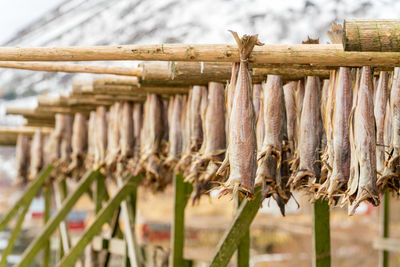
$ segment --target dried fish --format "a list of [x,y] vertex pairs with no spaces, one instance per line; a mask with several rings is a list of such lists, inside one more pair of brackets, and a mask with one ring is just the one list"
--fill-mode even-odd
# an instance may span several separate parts
[[296,113],[296,106],[295,95],[298,82],[294,81],[288,83],[283,86],[286,117],[286,123],[287,135],[289,146],[291,153],[294,153],[295,149],[295,147],[297,147],[296,141],[297,129],[296,122],[297,118]]
[[178,95],[171,97],[170,104],[171,110],[169,124],[170,122],[169,133],[169,151],[167,159],[165,160],[164,164],[169,172],[174,169],[181,155],[182,151],[182,133],[181,122],[183,103],[182,104],[183,99],[182,95]]
[[[75,174],[80,174],[83,170],[85,157],[88,144],[88,133],[86,120],[85,116],[81,113],[76,113],[74,119],[73,125],[72,142],[72,153],[71,157],[72,159],[71,163],[68,168],[70,172],[76,170],[80,170]],[[73,175],[74,177],[78,177],[80,175]]]
[[26,135],[20,134],[19,134],[17,139],[16,148],[16,170],[17,174],[16,181],[17,184],[26,184],[26,183],[28,179],[28,175],[30,160],[30,143],[29,139]]
[[119,161],[125,161],[132,157],[134,153],[134,135],[133,108],[131,102],[123,102],[121,107],[119,119],[121,123],[119,124],[120,132],[120,156]]
[[108,131],[107,116],[106,108],[104,106],[100,106],[96,108],[96,113],[95,124],[96,122],[94,135],[95,137],[95,155],[94,160],[95,168],[98,166],[103,165],[105,162],[106,156],[107,142],[108,140],[107,135]]
[[145,172],[148,184],[152,186],[154,191],[158,191],[164,188],[166,184],[166,182],[161,173],[160,162],[161,143],[163,136],[163,118],[162,114],[163,110],[163,103],[160,96],[155,94],[148,94],[145,106],[144,115],[144,126],[141,135],[141,153],[140,166],[136,173],[144,170]]
[[88,166],[93,166],[96,150],[96,113],[95,111],[91,111],[87,125],[87,147],[88,145],[85,161],[85,165]]
[[329,186],[327,190],[329,201],[330,203],[337,202],[339,196],[344,194],[350,174],[350,162],[351,156],[349,134],[349,119],[352,107],[352,92],[350,74],[350,68],[342,67],[339,70],[335,98],[335,107],[333,117],[333,150],[332,169],[332,173],[329,178]]
[[192,155],[191,151],[190,128],[190,122],[191,118],[190,111],[191,111],[190,106],[192,95],[192,91],[193,90],[189,91],[189,95],[183,97],[183,104],[181,116],[182,139],[182,156],[180,160],[178,162],[176,166],[175,171],[177,173],[184,173],[184,172],[189,166],[191,162],[191,155]]
[[267,82],[263,83],[264,97],[264,117],[265,131],[263,144],[262,148],[257,157],[258,165],[255,183],[263,186],[263,197],[268,197],[275,192],[281,192],[280,188],[281,186],[280,168],[282,152],[282,132],[283,124],[284,106],[281,104],[284,103],[284,96],[281,77],[277,75],[268,75]]
[[120,128],[119,124],[120,118],[121,103],[117,102],[111,106],[108,115],[107,150],[106,161],[106,165],[110,173],[112,173],[116,170],[116,166],[119,155],[121,151],[120,146]]
[[400,184],[400,134],[399,136],[400,128],[400,68],[395,67],[394,75],[390,95],[390,109],[391,121],[390,125],[391,131],[391,139],[388,157],[385,163],[385,167],[382,176],[379,181],[379,186],[382,188],[386,188],[399,194]]
[[253,87],[253,103],[255,115],[256,121],[257,119],[259,114],[260,108],[261,96],[262,92],[262,88],[261,84],[254,84]]
[[31,180],[35,179],[43,167],[44,165],[43,144],[44,139],[41,130],[38,128],[35,132],[35,133],[32,139],[30,150],[30,162],[29,179]]
[[350,176],[348,184],[348,188],[343,202],[349,203],[349,215],[353,215],[356,209],[362,201],[366,200],[375,205],[379,205],[379,197],[376,182],[376,145],[375,122],[373,111],[373,92],[372,77],[373,75],[371,67],[363,67],[357,93],[356,105],[354,106],[350,119],[350,133],[351,155],[351,161]]
[[308,75],[306,84],[300,123],[300,134],[297,158],[298,164],[295,164],[295,166],[299,165],[290,178],[288,182],[292,189],[309,188],[312,181],[317,182],[320,175],[320,167],[318,162],[319,158],[321,140],[322,130],[322,126],[320,110],[320,82],[318,77]]
[[263,45],[258,40],[258,35],[251,36],[245,35],[241,38],[234,31],[232,33],[238,45],[240,53],[240,61],[239,72],[236,85],[234,92],[231,113],[229,119],[229,139],[228,152],[226,158],[225,165],[229,162],[230,172],[228,181],[225,184],[225,188],[220,194],[238,191],[249,198],[253,198],[254,192],[254,182],[257,165],[256,158],[256,154],[257,146],[255,132],[255,116],[252,98],[252,87],[251,76],[248,69],[248,59],[255,45]]
[[62,124],[63,126],[62,131],[60,148],[61,150],[61,161],[68,163],[70,160],[71,155],[72,151],[72,134],[73,122],[73,118],[71,115],[67,115],[63,114],[65,115],[61,115],[63,120]]

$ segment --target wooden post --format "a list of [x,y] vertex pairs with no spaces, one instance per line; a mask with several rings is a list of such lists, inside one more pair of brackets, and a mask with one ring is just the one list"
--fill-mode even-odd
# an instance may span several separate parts
[[209,267],[216,267],[227,266],[234,252],[237,248],[242,239],[246,234],[252,222],[258,211],[260,206],[261,196],[260,188],[257,188],[255,194],[255,200],[243,200],[231,224],[224,234],[210,263]]
[[171,262],[170,266],[176,267],[187,266],[189,265],[188,261],[185,261],[183,256],[184,246],[184,219],[185,207],[193,189],[191,184],[184,182],[183,174],[175,174],[173,179],[174,193],[174,213],[172,225],[171,230],[171,250],[172,248],[171,257]]
[[[45,226],[48,221],[49,221],[51,214],[51,187],[49,183],[47,183],[44,188],[43,192],[44,198],[45,207],[44,212],[44,220]],[[44,259],[43,266],[46,267],[50,267],[51,263],[51,238],[49,238],[49,239],[45,245],[44,250]]]
[[[238,246],[237,253],[237,266],[244,267],[249,267],[250,253],[250,232],[248,229],[245,234],[242,238]],[[242,199],[238,193],[236,197],[237,209],[238,209],[243,200],[243,197]]]
[[[65,180],[59,181],[61,182],[54,181],[53,186],[54,184],[54,188],[55,200],[57,210],[61,209],[63,205],[63,202],[67,194],[66,191],[66,184]],[[64,220],[60,222],[59,227],[59,234],[61,241],[62,249],[63,253],[65,253],[69,251],[71,244],[66,220]]]
[[343,46],[345,51],[369,51],[392,52],[400,52],[400,20],[387,20],[383,19],[379,20],[344,20],[343,41]]
[[330,241],[330,219],[329,206],[327,201],[320,199],[314,202],[313,209],[313,229],[312,233],[313,243],[313,251],[312,266],[317,267],[327,267],[331,266]]
[[[124,199],[121,203],[121,214],[125,232],[125,238],[127,245],[127,254],[129,258],[130,264],[132,266],[136,266],[138,267],[143,265],[142,262],[143,262],[142,258],[140,254],[140,249],[137,242],[134,231],[135,225],[135,216],[131,207],[131,203]],[[138,176],[131,182],[134,187],[133,192],[137,191],[137,187],[141,178],[142,177]],[[124,183],[120,176],[117,180],[118,186],[122,187]],[[132,180],[132,178],[128,178],[128,180]],[[136,211],[136,206],[135,209]]]
[[79,199],[86,191],[97,177],[102,175],[99,169],[88,172],[82,179],[81,179],[75,191],[68,196],[63,203],[62,207],[57,212],[50,220],[45,227],[24,252],[21,258],[21,261],[15,266],[21,267],[25,267],[29,266],[32,261],[39,251],[42,249],[46,242],[51,236],[60,224],[65,218]]
[[30,204],[31,203],[27,204],[23,207],[16,223],[9,239],[6,247],[2,253],[1,256],[0,267],[5,267],[7,264],[7,259],[9,255],[12,251],[14,247],[15,242],[17,239],[23,224],[25,217],[26,214],[29,209],[30,205]]
[[6,215],[1,219],[0,224],[0,231],[3,231],[11,219],[15,216],[19,209],[21,207],[25,205],[29,205],[34,196],[36,195],[44,181],[46,180],[54,168],[54,166],[53,165],[49,165],[41,171],[41,172],[36,180],[32,181],[28,187],[18,200],[10,209]]
[[107,222],[113,214],[119,207],[121,203],[135,188],[135,186],[131,179],[125,183],[123,187],[119,189],[115,196],[107,203],[97,215],[94,221],[90,226],[83,234],[79,240],[73,248],[66,254],[62,260],[57,266],[62,267],[66,267],[73,266],[76,261],[80,256],[83,252],[85,248],[92,240],[98,233],[101,229],[105,222]]
[[[381,205],[380,216],[381,220],[380,229],[380,235],[382,239],[388,238],[389,236],[389,232],[390,212],[390,195],[388,191],[387,190],[384,194],[383,200]],[[383,249],[380,252],[379,266],[382,267],[388,267],[389,265],[389,251]]]

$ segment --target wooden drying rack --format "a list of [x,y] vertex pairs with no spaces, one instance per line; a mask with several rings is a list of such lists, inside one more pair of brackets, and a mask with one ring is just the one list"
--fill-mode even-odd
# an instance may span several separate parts
[[[211,81],[223,82],[230,78],[231,62],[239,61],[238,48],[234,45],[219,44],[213,45],[163,44],[84,47],[0,47],[0,67],[42,71],[88,73],[122,75],[96,78],[91,81],[74,82],[72,94],[54,99],[40,97],[38,107],[33,110],[8,108],[6,113],[23,115],[30,126],[53,126],[55,113],[71,113],[82,112],[86,114],[99,105],[109,106],[117,100],[144,101],[145,94],[150,92],[165,95],[185,93],[195,84],[206,84]],[[13,217],[17,217],[17,222],[1,261],[0,266],[4,266],[6,257],[11,251],[18,235],[30,204],[43,184],[45,201],[45,226],[23,254],[22,259],[16,266],[28,266],[40,250],[44,248],[44,265],[50,266],[50,237],[58,228],[67,234],[62,225],[67,215],[81,196],[95,183],[96,190],[91,196],[95,204],[96,218],[76,244],[71,245],[67,236],[61,237],[65,250],[57,266],[71,266],[78,260],[84,249],[91,241],[96,250],[107,250],[109,254],[117,250],[128,258],[132,266],[143,266],[144,262],[133,231],[135,223],[137,186],[142,176],[119,177],[119,191],[112,197],[108,196],[100,168],[90,171],[81,178],[76,190],[67,194],[64,180],[59,185],[64,190],[54,190],[62,202],[56,213],[50,218],[50,187],[46,180],[56,167],[51,165],[43,169],[37,179],[33,180],[21,197],[0,222],[0,231],[4,230]],[[388,70],[400,65],[400,21],[347,20],[344,24],[343,44],[285,45],[266,45],[255,48],[249,60],[254,82],[260,82],[269,74],[277,74],[288,80],[311,76],[329,77],[330,70],[342,66],[357,67],[367,65]],[[249,228],[260,206],[260,191],[256,189],[255,200],[238,200],[237,213],[219,243],[215,253],[208,266],[226,266],[237,249],[237,262],[239,266],[249,266],[250,235]],[[181,173],[174,176],[174,218],[172,224],[170,266],[192,266],[195,262],[183,258],[184,238],[184,210],[192,189],[191,184],[184,182]],[[318,200],[313,206],[313,266],[330,266],[331,261],[330,248],[329,207],[325,201]],[[109,60],[169,61],[168,64],[144,63],[136,67],[103,66],[87,64],[36,62],[19,62],[24,61],[104,61]],[[103,224],[113,218],[110,223],[114,231],[118,226],[117,213],[121,209],[125,232],[125,241],[114,237],[107,241],[98,235]],[[0,130],[0,141],[4,145],[14,145],[18,133],[32,135],[34,128],[25,128]],[[389,220],[389,197],[385,194],[382,212],[382,238],[388,238]],[[378,248],[383,250],[379,266],[388,266],[388,248],[393,249],[393,243],[381,238]]]

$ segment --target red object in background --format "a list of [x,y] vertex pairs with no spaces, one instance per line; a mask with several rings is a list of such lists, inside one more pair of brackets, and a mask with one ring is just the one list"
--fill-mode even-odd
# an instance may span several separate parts
[[68,221],[67,224],[69,230],[83,230],[85,229],[85,225],[84,221]]
[[34,219],[39,219],[44,217],[44,213],[42,212],[31,212],[31,218]]

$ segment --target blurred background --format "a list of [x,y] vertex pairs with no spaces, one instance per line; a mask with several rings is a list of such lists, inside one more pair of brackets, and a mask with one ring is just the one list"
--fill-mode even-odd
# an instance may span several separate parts
[[[68,46],[166,43],[234,43],[232,36],[227,30],[231,29],[241,33],[258,33],[261,41],[268,44],[278,44],[299,43],[308,37],[319,38],[321,43],[328,42],[326,33],[332,22],[342,23],[344,18],[397,18],[400,11],[400,2],[395,0],[367,1],[335,0],[250,1],[236,0],[162,0],[130,0],[15,0],[0,2],[0,46]],[[301,205],[300,209],[292,199],[286,217],[282,218],[273,203],[265,202],[252,227],[252,266],[309,266],[311,254],[311,207],[303,196],[295,196]],[[359,208],[357,216],[347,217],[345,209],[334,208],[331,215],[333,266],[378,266],[378,251],[373,248],[373,240],[377,237],[379,229],[378,209],[365,205]],[[0,125],[20,125],[24,122],[19,116],[4,116],[6,106],[36,107],[35,96],[39,94],[57,94],[70,90],[72,78],[86,77],[84,74],[49,73],[18,70],[0,70]],[[218,199],[204,198],[199,205],[187,208],[187,247],[185,253],[187,257],[207,261],[211,256],[219,239],[233,216],[234,203],[228,198]],[[143,190],[139,192],[138,225],[141,240],[162,246],[162,250],[168,250],[169,234],[169,223],[172,217],[172,206],[171,189],[156,195]],[[15,172],[14,162],[15,150],[10,147],[0,147],[0,213],[4,213],[21,192],[13,183]],[[71,229],[77,236],[92,218],[91,211],[86,209],[87,205],[83,199],[69,219]],[[27,239],[41,224],[43,201],[37,198],[30,210],[31,222],[25,229]],[[391,225],[391,236],[395,238],[400,220],[396,212],[392,212]],[[0,250],[4,248],[7,240],[7,233],[0,233]],[[106,63],[127,66],[136,66],[137,62],[108,62]],[[391,261],[395,264],[400,264],[400,258],[392,252]],[[392,202],[393,211],[400,207],[397,202]],[[21,252],[25,242],[21,241]],[[18,260],[18,250],[14,255]]]

